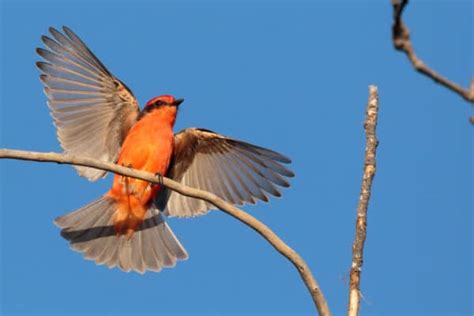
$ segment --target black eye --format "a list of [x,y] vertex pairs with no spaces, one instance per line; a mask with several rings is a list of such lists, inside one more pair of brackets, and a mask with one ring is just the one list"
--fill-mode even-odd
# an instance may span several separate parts
[[156,106],[160,106],[165,104],[165,102],[161,100],[157,100],[154,104]]

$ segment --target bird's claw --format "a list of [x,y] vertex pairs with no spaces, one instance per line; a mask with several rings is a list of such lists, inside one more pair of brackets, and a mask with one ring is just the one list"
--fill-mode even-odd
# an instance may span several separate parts
[[[132,170],[133,168],[132,164],[130,163],[126,164],[122,163],[122,167],[124,167],[128,168]],[[123,183],[127,177],[123,175],[122,174],[120,179]]]
[[163,176],[159,173],[155,173],[155,175],[158,179],[158,183],[161,188],[163,185]]

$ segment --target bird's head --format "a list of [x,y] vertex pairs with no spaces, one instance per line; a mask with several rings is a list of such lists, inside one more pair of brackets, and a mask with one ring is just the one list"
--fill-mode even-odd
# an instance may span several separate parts
[[146,103],[145,109],[150,109],[152,108],[165,106],[178,107],[185,100],[183,99],[175,99],[175,97],[171,95],[162,95],[153,98]]
[[153,113],[153,117],[162,121],[162,122],[168,122],[172,125],[174,125],[179,106],[185,99],[176,99],[170,95],[162,95],[151,99],[146,104],[138,119],[142,119],[143,117]]

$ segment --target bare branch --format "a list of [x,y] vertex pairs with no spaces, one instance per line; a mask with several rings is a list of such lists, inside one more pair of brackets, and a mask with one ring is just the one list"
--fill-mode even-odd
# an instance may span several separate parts
[[466,89],[444,77],[430,68],[420,59],[416,55],[411,42],[409,30],[402,20],[402,14],[405,7],[408,3],[408,0],[392,0],[393,10],[393,20],[392,35],[394,47],[398,50],[405,53],[415,69],[419,72],[429,77],[436,82],[444,86],[458,94],[467,101],[474,104],[474,77],[471,81],[470,89]]
[[[292,263],[298,271],[312,298],[320,315],[325,316],[330,315],[330,310],[322,292],[316,280],[304,260],[292,249],[287,245],[272,231],[265,225],[252,216],[228,203],[212,193],[185,186],[164,176],[162,180],[163,185],[174,191],[189,197],[198,198],[208,202],[250,227],[258,233],[269,242],[272,246]],[[67,164],[83,166],[109,171],[118,174],[143,180],[153,183],[159,184],[159,179],[151,173],[120,166],[115,164],[89,158],[65,155],[54,153],[47,153],[33,152],[5,149],[0,149],[0,159],[4,158],[26,160],[42,162],[55,162],[61,164]]]
[[348,308],[348,316],[358,316],[360,299],[361,298],[360,289],[361,272],[363,263],[363,253],[366,236],[367,216],[368,205],[371,193],[372,181],[376,171],[376,150],[378,143],[376,135],[376,129],[378,113],[378,91],[376,86],[369,86],[369,98],[367,108],[366,119],[364,125],[366,133],[366,143],[364,167],[364,172],[361,191],[357,210],[356,229],[355,238],[352,249],[352,262],[350,276],[349,303]]

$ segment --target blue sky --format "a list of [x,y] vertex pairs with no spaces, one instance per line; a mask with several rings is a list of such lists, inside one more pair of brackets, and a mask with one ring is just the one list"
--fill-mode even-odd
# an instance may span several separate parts
[[[362,128],[369,84],[377,84],[380,95],[378,167],[369,210],[368,231],[363,272],[361,312],[366,315],[471,315],[473,310],[472,126],[468,124],[471,107],[455,94],[413,71],[405,56],[393,50],[391,39],[391,7],[388,1],[353,2],[309,1],[102,1],[1,1],[0,147],[45,151],[60,151],[34,62],[38,60],[35,50],[49,26],[70,25],[113,73],[131,87],[141,104],[154,96],[167,93],[185,98],[175,129],[192,126],[203,127],[290,155],[296,176],[282,198],[244,208],[268,225],[307,260],[327,297],[334,314],[344,314],[347,304],[347,289],[355,215],[361,181],[365,136]],[[204,217],[186,220],[170,219],[169,223],[190,254],[190,259],[160,273],[127,274],[83,260],[81,255],[70,250],[51,220],[84,205],[109,189],[111,177],[93,184],[81,178],[68,166],[15,161],[0,161],[1,313],[6,315],[105,314],[116,315],[269,314],[293,315],[314,313],[312,302],[294,268],[253,231],[218,210]],[[469,1],[413,1],[404,14],[418,54],[426,63],[465,87],[473,74],[473,3]]]

